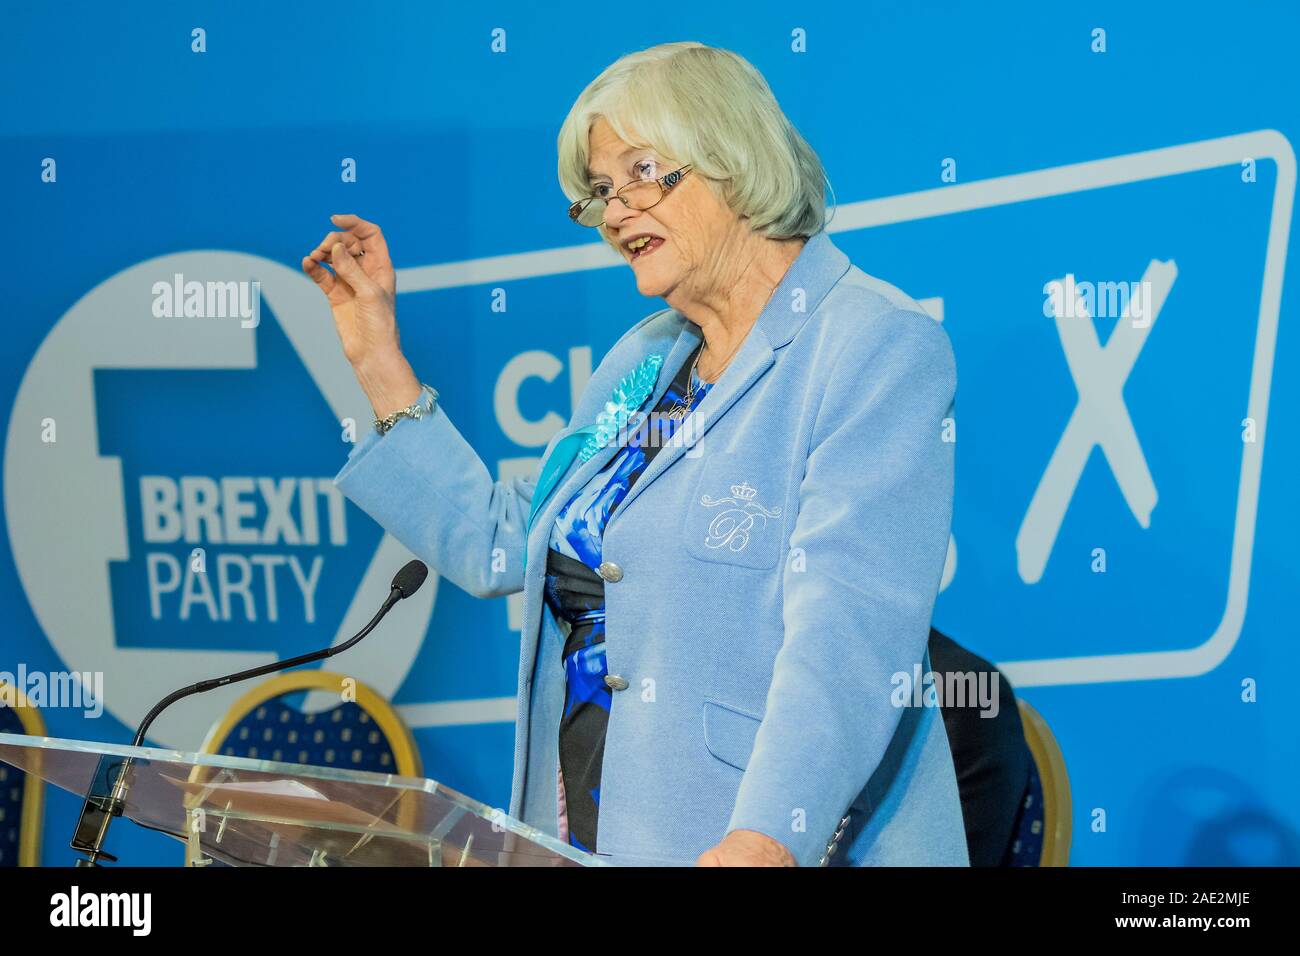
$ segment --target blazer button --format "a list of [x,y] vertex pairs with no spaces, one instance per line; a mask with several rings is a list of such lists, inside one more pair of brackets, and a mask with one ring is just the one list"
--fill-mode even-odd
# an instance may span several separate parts
[[607,686],[614,691],[621,691],[629,688],[629,682],[624,678],[618,675],[607,675],[604,679]]
[[598,574],[606,581],[612,583],[619,582],[623,577],[623,571],[620,566],[613,562],[609,561],[603,561],[597,570]]

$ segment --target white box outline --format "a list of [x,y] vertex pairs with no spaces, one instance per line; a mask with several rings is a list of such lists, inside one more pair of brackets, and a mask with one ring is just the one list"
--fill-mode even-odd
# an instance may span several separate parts
[[[1213,669],[1227,657],[1239,638],[1246,612],[1273,363],[1296,177],[1295,153],[1286,137],[1277,130],[1268,129],[837,206],[827,232],[836,233],[876,227],[1240,164],[1247,159],[1272,159],[1278,166],[1267,244],[1247,412],[1256,423],[1256,442],[1243,444],[1226,605],[1223,617],[1210,637],[1198,646],[1178,650],[1019,660],[997,664],[1018,687],[1083,684],[1199,676]],[[603,242],[396,270],[401,293],[461,287],[621,266],[624,260]]]

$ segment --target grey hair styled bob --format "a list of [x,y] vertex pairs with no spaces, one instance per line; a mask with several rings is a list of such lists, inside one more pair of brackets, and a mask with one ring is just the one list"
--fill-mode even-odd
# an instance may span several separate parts
[[592,194],[587,172],[590,126],[601,116],[628,145],[651,148],[665,157],[693,165],[692,169],[754,232],[776,239],[812,236],[825,226],[825,175],[820,159],[782,111],[765,79],[746,59],[732,52],[692,41],[660,44],[619,58],[589,84],[572,107],[558,135],[558,173],[561,187],[571,203]]

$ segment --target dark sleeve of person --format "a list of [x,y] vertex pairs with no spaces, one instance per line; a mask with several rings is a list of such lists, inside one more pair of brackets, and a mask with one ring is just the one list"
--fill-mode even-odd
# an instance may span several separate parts
[[978,704],[952,708],[949,701],[943,701],[941,710],[954,759],[971,866],[997,867],[1005,857],[1028,780],[1031,756],[1026,742],[1015,696],[1009,681],[992,664],[932,628],[929,641],[931,668],[936,673],[982,673],[997,674],[998,710],[996,717],[984,717]]

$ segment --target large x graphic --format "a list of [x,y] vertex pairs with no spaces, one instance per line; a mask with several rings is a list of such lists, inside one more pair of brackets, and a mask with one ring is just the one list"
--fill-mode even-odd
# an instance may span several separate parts
[[[1099,444],[1127,502],[1142,528],[1148,527],[1158,495],[1123,398],[1123,388],[1178,274],[1175,262],[1152,260],[1144,273],[1141,288],[1152,290],[1144,322],[1136,323],[1131,318],[1133,299],[1129,301],[1103,349],[1092,318],[1079,300],[1073,309],[1057,308],[1055,322],[1070,372],[1078,392],[1078,401],[1031,500],[1016,538],[1019,575],[1029,585],[1040,580],[1078,483],[1093,447]],[[1073,288],[1073,283],[1066,279],[1066,288]]]

